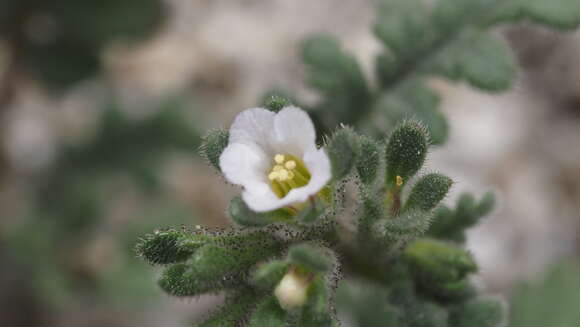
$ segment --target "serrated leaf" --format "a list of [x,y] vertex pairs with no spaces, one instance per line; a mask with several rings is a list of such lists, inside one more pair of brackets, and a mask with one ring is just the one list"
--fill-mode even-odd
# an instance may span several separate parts
[[323,100],[318,106],[316,113],[324,119],[326,130],[330,130],[341,123],[353,123],[366,113],[370,99],[370,93],[361,69],[354,57],[343,52],[337,40],[327,35],[318,35],[307,39],[304,43],[302,52],[304,61],[308,68],[308,83],[323,95]]
[[438,54],[437,59],[431,64],[430,69],[433,72],[455,80],[465,80],[473,86],[487,91],[494,92],[501,91],[509,88],[515,77],[515,61],[512,54],[508,52],[507,47],[496,38],[486,32],[481,32],[473,30],[464,33],[461,38],[446,50]]
[[379,8],[379,13],[377,21],[374,27],[374,31],[376,36],[399,57],[403,57],[417,50],[416,45],[421,44],[421,41],[428,37],[428,33],[426,33],[427,21],[427,13],[422,1],[416,0],[381,0]]

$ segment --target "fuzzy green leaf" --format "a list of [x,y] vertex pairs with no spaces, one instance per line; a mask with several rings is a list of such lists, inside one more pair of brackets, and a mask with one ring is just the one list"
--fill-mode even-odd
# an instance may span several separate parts
[[359,144],[358,135],[350,128],[345,127],[340,129],[335,132],[326,147],[327,152],[331,162],[332,168],[332,175],[335,180],[340,180],[346,177],[351,171],[357,160],[357,156],[359,152]]
[[370,186],[376,181],[381,159],[381,147],[379,143],[368,137],[363,135],[361,136],[359,141],[360,151],[356,163],[356,169],[361,182],[365,185]]
[[286,312],[279,306],[277,301],[274,297],[270,296],[258,303],[257,307],[250,320],[247,326],[250,327],[286,327]]
[[241,197],[237,196],[232,199],[228,208],[228,212],[233,221],[241,226],[252,227],[257,227],[264,226],[271,223],[276,222],[288,221],[292,219],[292,217],[289,213],[282,209],[272,211],[265,213],[257,213],[248,208],[246,204]]
[[453,244],[443,242],[432,239],[419,239],[410,243],[406,248],[404,252],[404,257],[414,278],[422,288],[434,296],[440,298],[454,297],[454,298],[466,296],[471,293],[471,288],[466,277],[468,274],[476,271],[477,267],[472,257],[469,253]]
[[241,289],[241,290],[232,294],[228,295],[221,309],[214,312],[206,319],[194,325],[196,327],[238,327],[242,325],[246,322],[249,314],[253,308],[258,297],[251,289]]
[[453,182],[449,177],[435,173],[434,173],[423,176],[414,186],[405,205],[405,209],[412,208],[417,208],[424,211],[428,211],[436,207],[439,203],[447,194]]
[[284,261],[275,260],[260,265],[254,272],[251,280],[252,284],[262,289],[273,289],[277,285],[287,272],[290,266],[290,262]]
[[217,129],[209,132],[203,139],[202,144],[200,148],[200,153],[202,157],[206,159],[209,164],[219,171],[221,171],[219,161],[221,154],[228,144],[229,138],[229,132],[225,130]]
[[521,13],[521,17],[527,18],[534,23],[546,25],[555,28],[563,30],[568,30],[576,28],[580,25],[580,3],[576,0],[552,0],[548,1],[542,0],[516,0],[520,7]]
[[330,295],[324,279],[320,277],[316,277],[312,283],[308,292],[308,299],[306,304],[302,308],[299,326],[308,327],[332,327],[334,322],[329,312],[329,305]]
[[290,247],[288,255],[288,260],[292,263],[311,271],[316,272],[324,272],[330,269],[332,265],[331,258],[328,252],[330,250],[323,251],[319,246],[315,246],[307,243],[303,243]]
[[495,327],[500,326],[505,317],[504,308],[501,302],[490,298],[477,298],[469,301],[454,309],[452,312],[450,319],[450,327]]
[[515,77],[515,61],[512,54],[508,52],[506,46],[496,38],[486,32],[482,32],[474,30],[463,33],[461,37],[454,44],[444,51],[441,52],[431,66],[432,72],[454,80],[465,80],[473,86],[484,90],[493,92],[505,90],[510,86]]
[[[170,230],[164,231],[156,231],[155,233],[149,234],[143,237],[136,246],[136,251],[138,255],[144,258],[151,264],[166,264],[175,263],[187,260],[194,252],[195,248],[190,246],[186,247],[180,246],[181,240],[186,237],[186,233],[182,231]],[[201,247],[204,242],[199,242],[197,247]]]
[[375,35],[386,44],[397,57],[404,57],[418,49],[413,45],[420,44],[418,41],[427,37],[425,31],[428,20],[425,8],[421,0],[381,0],[379,8],[379,16],[374,28]]
[[419,236],[423,235],[428,228],[432,218],[432,213],[414,209],[412,210],[408,210],[395,217],[383,218],[376,222],[373,227],[373,231],[374,237],[382,243],[388,245],[403,244]]
[[434,237],[452,240],[458,242],[465,242],[465,230],[474,225],[483,217],[489,213],[493,209],[495,202],[493,193],[487,192],[478,203],[471,194],[465,193],[460,195],[455,209],[451,209],[443,205],[436,210],[434,220],[428,232],[428,234]]
[[429,141],[428,135],[423,125],[418,122],[410,120],[402,123],[394,130],[389,138],[386,149],[387,177],[387,183],[393,186],[396,182],[396,177],[399,176],[405,181],[414,175],[422,166],[426,157]]
[[308,83],[323,95],[323,101],[319,104],[316,112],[322,117],[327,131],[342,123],[353,123],[366,113],[370,99],[370,93],[365,79],[355,58],[343,52],[338,41],[330,36],[324,35],[312,36],[304,42],[302,56],[308,68]]

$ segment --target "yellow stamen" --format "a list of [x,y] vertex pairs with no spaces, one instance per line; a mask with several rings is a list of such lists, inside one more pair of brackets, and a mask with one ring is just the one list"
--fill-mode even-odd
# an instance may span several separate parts
[[274,159],[276,163],[281,165],[282,164],[283,164],[285,160],[285,156],[281,154],[276,154],[274,158]]
[[277,171],[273,171],[268,175],[268,179],[272,181],[276,180],[276,178],[277,180],[279,175]]
[[398,186],[402,186],[404,181],[403,182],[403,178],[401,176],[397,175],[396,178],[396,185]]
[[285,168],[289,170],[292,170],[296,168],[296,162],[292,160],[285,162]]
[[275,154],[274,159],[275,164],[268,175],[268,179],[270,180],[271,187],[278,197],[283,198],[291,189],[302,187],[308,184],[312,176],[302,161],[298,158],[291,155]]
[[278,172],[278,181],[285,181],[290,178],[289,177],[288,171],[284,169],[283,169],[279,171]]

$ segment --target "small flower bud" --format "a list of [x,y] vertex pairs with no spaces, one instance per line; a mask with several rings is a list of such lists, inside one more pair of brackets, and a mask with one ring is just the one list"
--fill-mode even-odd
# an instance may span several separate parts
[[309,285],[309,280],[308,276],[301,274],[293,269],[284,276],[276,288],[274,293],[281,307],[287,310],[289,310],[300,307],[306,303],[307,299],[307,293]]

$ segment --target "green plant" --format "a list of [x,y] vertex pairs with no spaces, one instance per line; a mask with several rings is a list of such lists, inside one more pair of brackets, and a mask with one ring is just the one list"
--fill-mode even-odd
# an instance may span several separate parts
[[[237,227],[225,231],[200,228],[159,230],[143,237],[137,246],[137,253],[150,264],[164,266],[158,285],[169,295],[184,297],[224,291],[227,295],[224,306],[197,326],[335,326],[339,323],[334,300],[337,284],[342,284],[338,305],[341,314],[358,326],[499,326],[505,320],[502,302],[480,296],[468,277],[479,269],[472,256],[462,247],[464,232],[493,208],[493,196],[489,193],[477,202],[469,193],[461,196],[455,209],[438,206],[453,185],[452,179],[440,173],[422,174],[422,168],[431,146],[444,143],[447,133],[446,119],[437,109],[439,96],[427,85],[427,78],[435,76],[466,82],[484,91],[495,92],[508,88],[515,75],[515,62],[509,51],[488,29],[498,24],[528,21],[564,30],[573,28],[580,23],[580,7],[575,0],[439,0],[431,9],[418,0],[385,0],[380,2],[375,33],[388,49],[376,61],[377,89],[371,87],[355,59],[341,49],[338,41],[328,36],[317,36],[304,42],[303,57],[309,69],[308,83],[322,94],[322,100],[307,113],[291,105],[299,102],[281,93],[265,97],[264,109],[252,109],[242,112],[229,130],[211,131],[204,140],[202,155],[232,183],[244,186],[242,197],[233,198],[228,211]],[[356,199],[354,211],[344,203],[348,196]],[[347,184],[354,181],[355,192],[347,192]]]

